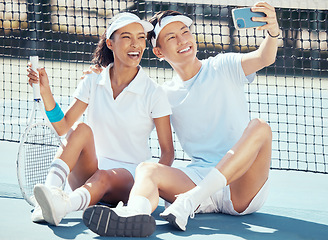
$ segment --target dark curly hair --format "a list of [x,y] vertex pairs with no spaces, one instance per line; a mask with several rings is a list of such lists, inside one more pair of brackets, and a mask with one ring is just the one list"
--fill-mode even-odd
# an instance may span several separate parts
[[[103,35],[101,37],[95,50],[93,54],[92,63],[93,63],[98,66],[102,67],[106,67],[111,63],[114,61],[114,56],[112,50],[111,50],[107,47],[106,40],[107,39],[106,34],[106,30]],[[113,35],[114,34],[112,34],[111,39]]]

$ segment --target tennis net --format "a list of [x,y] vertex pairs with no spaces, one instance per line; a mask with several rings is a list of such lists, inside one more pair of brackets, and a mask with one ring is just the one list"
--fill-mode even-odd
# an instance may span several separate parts
[[[36,54],[41,58],[40,64],[45,66],[50,77],[54,96],[64,109],[68,106],[73,92],[79,80],[83,70],[88,68],[92,55],[100,36],[105,30],[109,19],[118,12],[127,11],[135,13],[143,19],[148,19],[157,11],[170,9],[182,12],[194,20],[192,27],[199,49],[198,57],[201,59],[216,55],[220,52],[247,52],[255,50],[264,39],[266,33],[252,29],[238,31],[233,27],[231,9],[242,6],[251,6],[254,1],[242,0],[219,1],[203,0],[185,1],[181,0],[171,1],[149,1],[117,0],[107,1],[91,0],[0,0],[0,83],[0,141],[18,142],[21,134],[25,128],[31,103],[31,90],[27,83],[26,70],[29,55]],[[271,126],[273,133],[272,169],[281,169],[328,173],[328,31],[328,14],[327,1],[312,0],[300,1],[291,0],[281,1],[270,1],[275,6],[282,34],[279,38],[279,48],[276,62],[258,73],[254,83],[244,88],[249,102],[250,118],[260,117],[266,120]],[[173,76],[173,72],[167,63],[161,62],[152,54],[151,49],[147,47],[141,64],[151,77],[161,84]],[[161,156],[155,132],[149,139],[154,158]],[[177,159],[188,160],[188,156],[183,152],[174,134],[174,139]]]

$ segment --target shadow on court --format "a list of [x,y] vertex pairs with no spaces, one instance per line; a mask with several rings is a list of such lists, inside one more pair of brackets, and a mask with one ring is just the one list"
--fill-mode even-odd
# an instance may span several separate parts
[[176,236],[186,237],[198,235],[206,237],[215,235],[214,239],[227,239],[235,237],[239,237],[243,239],[260,240],[267,239],[306,239],[327,240],[328,226],[296,219],[274,215],[261,213],[255,213],[251,215],[239,217],[219,214],[209,214],[197,215],[194,220],[189,221],[187,232],[178,232],[171,229],[166,225],[158,228],[156,234],[161,234],[157,232],[163,233],[169,231]]
[[[179,239],[183,238],[194,239],[199,239],[203,237],[207,239],[244,239],[257,240],[284,239],[293,240],[304,239],[327,240],[328,226],[326,225],[298,219],[258,212],[250,215],[240,217],[221,214],[197,214],[194,219],[189,220],[186,232],[179,231],[161,219],[158,215],[165,207],[159,206],[153,215],[157,221],[157,228],[154,234],[146,239]],[[55,235],[64,239],[71,239],[82,238],[83,234],[91,238],[90,233],[83,223],[81,219],[71,218],[65,218],[58,227],[49,226]],[[105,237],[95,236],[93,239],[106,239]],[[310,213],[302,212],[301,215]],[[128,239],[126,238],[114,238],[117,239]]]
[[[259,212],[246,216],[238,217],[220,214],[197,214],[194,219],[189,220],[186,232],[178,231],[158,216],[164,209],[162,202],[153,214],[157,223],[157,228],[154,234],[147,239],[158,239],[173,240],[186,238],[190,240],[278,240],[328,240],[328,208],[327,204],[328,194],[328,175],[288,171],[271,171],[271,190],[267,201]],[[82,211],[71,213],[63,219],[58,227],[50,226],[46,224],[36,224],[31,222],[31,213],[32,207],[22,199],[17,180],[15,160],[17,154],[18,144],[13,144],[2,142],[0,148],[3,155],[0,159],[0,223],[0,240],[7,240],[18,239],[22,240],[69,239],[83,240],[98,239],[110,239],[94,234],[84,225],[81,218]],[[132,238],[110,238],[119,240]]]
[[87,227],[84,224],[81,218],[66,218],[62,220],[60,225],[56,227],[57,226],[53,226],[49,225],[48,227],[52,230],[54,234],[60,238],[65,239],[76,239],[78,235],[79,236],[84,235],[88,236],[89,239],[92,239],[90,235],[89,236],[89,231]]

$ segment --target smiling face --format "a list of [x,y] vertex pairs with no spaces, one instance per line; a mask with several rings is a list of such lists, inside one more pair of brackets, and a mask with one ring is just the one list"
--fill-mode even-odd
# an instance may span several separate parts
[[115,31],[110,39],[107,39],[106,41],[108,48],[112,50],[114,55],[114,65],[122,65],[126,67],[137,67],[141,60],[144,51],[146,47],[146,43],[145,41],[146,35],[143,28],[141,24],[137,23],[132,23],[125,26]]
[[195,39],[190,30],[184,23],[180,22],[172,22],[165,26],[159,34],[157,41],[157,47],[153,48],[154,53],[158,58],[163,58],[171,64],[173,68],[177,64],[186,64],[196,59],[197,47]]

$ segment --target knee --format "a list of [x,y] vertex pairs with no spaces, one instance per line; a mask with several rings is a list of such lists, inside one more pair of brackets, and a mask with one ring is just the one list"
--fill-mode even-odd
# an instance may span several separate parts
[[94,175],[94,176],[99,184],[101,184],[105,186],[105,185],[109,185],[107,184],[112,181],[113,174],[112,171],[102,170],[97,170],[95,174]]
[[248,126],[254,133],[260,142],[261,141],[267,140],[268,141],[272,141],[272,132],[271,128],[267,122],[262,119],[258,118],[251,120]]
[[159,166],[158,163],[147,162],[143,162],[139,164],[136,169],[136,177],[142,176],[146,176],[152,178],[154,178],[157,174]]
[[133,178],[129,171],[124,169],[121,169],[117,168],[119,169],[114,169],[104,170],[98,169],[95,174],[97,177],[97,181],[99,181],[106,184],[111,183],[112,186],[120,186],[128,183],[129,182],[133,182]]
[[83,139],[89,139],[91,136],[93,139],[93,133],[91,128],[86,124],[82,122],[78,122],[74,124],[70,130],[67,135],[68,139],[70,137],[77,137]]

